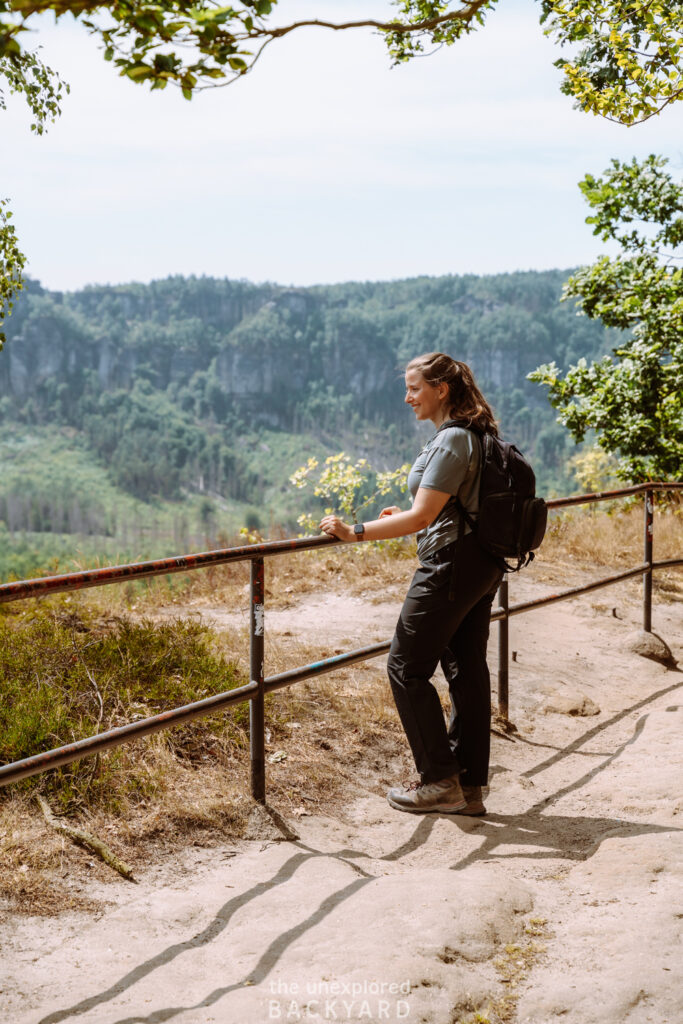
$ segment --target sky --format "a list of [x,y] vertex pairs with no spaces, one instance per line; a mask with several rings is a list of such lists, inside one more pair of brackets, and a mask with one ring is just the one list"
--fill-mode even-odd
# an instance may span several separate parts
[[[200,94],[188,104],[174,88],[155,93],[118,77],[93,40],[73,20],[45,21],[36,37],[44,59],[72,85],[60,118],[42,138],[29,133],[30,114],[19,98],[9,97],[7,112],[0,112],[0,195],[9,197],[30,274],[51,289],[74,290],[85,285],[154,280],[175,274],[237,278],[299,286],[354,280],[385,280],[424,275],[503,272],[577,266],[608,250],[584,222],[588,212],[576,183],[586,174],[604,171],[611,159],[662,153],[678,178],[683,171],[683,102],[642,125],[627,128],[572,109],[572,100],[559,92],[560,73],[552,65],[561,52],[542,34],[535,0],[503,0],[483,29],[447,48],[392,70],[383,41],[369,30],[337,32],[306,28],[272,44],[251,75],[226,88]],[[341,21],[390,13],[388,0],[280,0],[279,23],[310,15]]]

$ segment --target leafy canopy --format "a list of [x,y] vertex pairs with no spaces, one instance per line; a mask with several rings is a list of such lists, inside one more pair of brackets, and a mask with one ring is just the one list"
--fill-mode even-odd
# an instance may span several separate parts
[[[42,135],[49,124],[60,114],[63,95],[69,92],[69,87],[54,70],[42,62],[35,53],[24,51],[15,52],[11,45],[9,55],[3,48],[3,24],[0,19],[0,80],[0,84],[4,78],[6,92],[23,96],[33,117],[30,129],[36,134]],[[11,312],[16,295],[23,288],[23,270],[26,260],[19,246],[14,225],[10,223],[12,216],[8,199],[0,199],[0,351],[6,339],[3,329],[5,319]],[[0,111],[6,109],[6,94],[0,86]],[[0,4],[0,13],[6,5]]]
[[574,44],[579,48],[569,57],[554,62],[564,73],[563,92],[574,97],[578,108],[627,125],[646,120],[668,104],[683,97],[683,4],[678,0],[541,0],[543,22],[547,32],[562,45]]
[[22,286],[22,273],[25,262],[25,258],[18,246],[14,225],[10,223],[12,216],[7,199],[0,199],[0,351],[6,339],[2,329],[4,321],[3,310],[11,311],[16,293]]
[[580,312],[609,326],[631,332],[631,336],[610,355],[589,365],[583,358],[562,377],[554,362],[540,367],[528,376],[548,388],[550,401],[577,442],[583,440],[588,430],[596,430],[600,447],[619,457],[618,476],[635,483],[652,479],[680,479],[683,475],[683,242],[683,183],[676,183],[665,169],[666,159],[652,155],[641,162],[622,163],[616,159],[600,178],[587,175],[579,186],[594,212],[586,219],[600,239],[616,241],[622,251],[614,258],[603,257],[574,274],[565,285],[563,298],[576,297]]
[[[277,0],[239,0],[227,6],[212,0],[157,2],[145,0],[16,0],[0,4],[0,73],[20,70],[27,51],[22,42],[39,15],[50,12],[58,19],[70,13],[103,43],[105,60],[113,61],[121,74],[137,82],[147,82],[156,90],[173,81],[189,99],[195,90],[232,81],[250,71],[268,45],[296,30],[315,27],[338,31],[360,28],[372,28],[384,36],[393,64],[407,61],[429,47],[449,45],[483,25],[498,0],[388,0],[386,20],[367,18],[336,23],[313,17],[276,25]],[[580,108],[630,124],[646,118],[683,94],[683,4],[663,0],[540,0],[540,17],[546,32],[560,45],[571,44],[572,54],[556,62],[565,74],[564,90],[575,98]]]

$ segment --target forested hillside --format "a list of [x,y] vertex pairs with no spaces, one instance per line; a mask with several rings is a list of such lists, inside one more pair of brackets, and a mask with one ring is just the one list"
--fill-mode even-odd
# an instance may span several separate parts
[[303,498],[288,487],[287,476],[309,455],[343,449],[368,456],[380,469],[411,457],[422,436],[403,404],[402,364],[419,352],[440,349],[469,362],[501,421],[503,430],[534,458],[543,490],[572,488],[565,464],[572,447],[540,388],[524,379],[539,363],[554,360],[561,366],[609,349],[612,342],[600,325],[575,316],[572,306],[558,302],[567,271],[461,276],[300,288],[205,278],[171,278],[148,285],[98,286],[67,294],[50,292],[31,281],[8,323],[8,343],[0,355],[0,420],[2,424],[0,519],[10,531],[51,532],[121,538],[122,522],[133,531],[142,518],[163,523],[169,545],[193,542],[193,523],[209,538],[220,527],[281,525],[291,529]]

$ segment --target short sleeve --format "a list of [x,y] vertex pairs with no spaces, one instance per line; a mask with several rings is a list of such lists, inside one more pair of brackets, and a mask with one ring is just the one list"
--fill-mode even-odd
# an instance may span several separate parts
[[429,489],[433,489],[455,496],[468,475],[469,465],[469,450],[466,438],[463,436],[452,442],[454,450],[450,450],[439,446],[434,446],[429,453],[425,468],[420,481],[420,486]]

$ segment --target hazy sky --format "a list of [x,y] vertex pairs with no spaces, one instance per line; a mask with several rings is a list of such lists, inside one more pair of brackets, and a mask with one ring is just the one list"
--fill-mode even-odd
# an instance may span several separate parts
[[[683,103],[641,126],[626,128],[573,110],[571,100],[558,92],[559,74],[551,64],[560,52],[542,35],[535,0],[503,0],[483,30],[435,54],[391,71],[382,39],[365,30],[339,33],[305,29],[273,44],[251,76],[227,88],[201,94],[188,104],[175,89],[154,93],[118,78],[112,66],[105,63],[95,41],[66,19],[55,28],[47,19],[39,37],[44,59],[72,84],[60,119],[42,139],[29,134],[29,113],[15,97],[0,118],[0,194],[10,197],[31,274],[50,288],[73,289],[88,283],[142,282],[180,272],[300,284],[469,272],[480,273],[573,266],[591,260],[603,249],[584,222],[587,211],[576,184],[586,171],[601,172],[613,155],[623,158],[655,152],[668,156],[678,177],[683,171]],[[306,14],[340,20],[389,12],[387,0],[281,0],[279,22]]]

